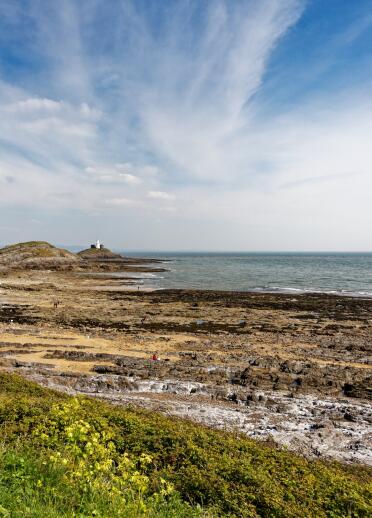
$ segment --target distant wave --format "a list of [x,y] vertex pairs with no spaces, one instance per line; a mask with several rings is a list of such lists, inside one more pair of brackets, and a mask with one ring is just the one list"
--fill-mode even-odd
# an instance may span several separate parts
[[354,296],[356,297],[361,296],[372,297],[372,291],[357,291],[341,289],[323,289],[303,288],[299,288],[283,286],[263,286],[245,290],[243,291],[260,291],[270,293],[287,293],[291,292],[302,293],[326,294],[343,295]]

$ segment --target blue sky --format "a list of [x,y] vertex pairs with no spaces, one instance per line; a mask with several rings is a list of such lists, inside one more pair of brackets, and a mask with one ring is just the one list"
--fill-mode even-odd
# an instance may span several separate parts
[[90,1],[0,0],[0,243],[31,239],[46,239],[57,243],[88,244],[97,237],[113,247],[134,249],[275,250],[372,250],[370,194],[372,190],[372,0],[130,0]]

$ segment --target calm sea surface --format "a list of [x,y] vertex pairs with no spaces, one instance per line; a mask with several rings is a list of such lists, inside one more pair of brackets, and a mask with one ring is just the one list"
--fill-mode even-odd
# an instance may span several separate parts
[[163,266],[170,271],[151,274],[142,274],[141,285],[156,288],[182,288],[222,290],[284,292],[313,292],[340,293],[372,297],[372,253],[226,253],[158,253],[149,252],[143,253],[122,251],[123,255],[141,257],[152,257],[166,261]]

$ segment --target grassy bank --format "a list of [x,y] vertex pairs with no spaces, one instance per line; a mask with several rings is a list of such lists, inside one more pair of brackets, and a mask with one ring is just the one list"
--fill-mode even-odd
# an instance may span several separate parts
[[39,387],[16,376],[0,373],[0,517],[118,516],[201,517],[223,516],[238,517],[262,516],[283,517],[363,517],[372,515],[370,471],[359,467],[353,468],[308,461],[291,453],[274,449],[243,437],[211,430],[186,422],[143,411],[115,407],[90,399],[72,398]]

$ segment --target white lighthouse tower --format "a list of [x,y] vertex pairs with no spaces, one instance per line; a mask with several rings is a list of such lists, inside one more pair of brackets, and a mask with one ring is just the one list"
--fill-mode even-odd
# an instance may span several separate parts
[[102,244],[98,239],[96,242],[97,243],[91,244],[91,248],[93,249],[97,249],[100,250],[104,248],[103,242]]

